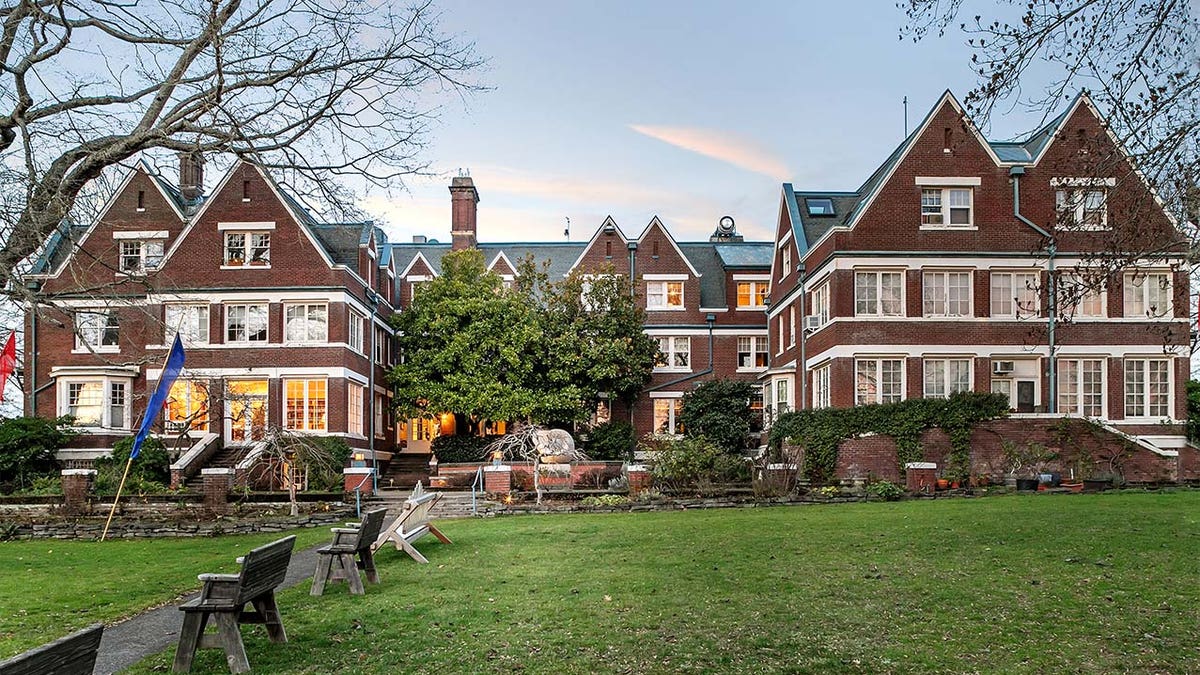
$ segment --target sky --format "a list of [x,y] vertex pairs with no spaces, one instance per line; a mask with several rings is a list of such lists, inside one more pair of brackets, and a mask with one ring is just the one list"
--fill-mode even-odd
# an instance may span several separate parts
[[[947,87],[961,97],[975,84],[968,47],[961,33],[915,43],[898,39],[905,17],[889,0],[825,2],[577,2],[441,0],[441,29],[473,44],[488,63],[475,77],[488,91],[446,98],[424,154],[432,175],[408,179],[403,190],[370,194],[361,205],[381,220],[392,241],[410,241],[414,234],[449,241],[450,223],[449,181],[467,171],[480,191],[478,238],[482,241],[563,241],[568,217],[571,241],[587,240],[608,214],[630,235],[635,237],[656,214],[679,240],[704,240],[724,215],[731,215],[746,239],[771,239],[783,181],[802,189],[856,189],[904,137],[904,98],[908,97],[908,124],[915,127]],[[1021,136],[1036,127],[1041,117],[1017,108],[994,121],[986,134],[997,139]]]

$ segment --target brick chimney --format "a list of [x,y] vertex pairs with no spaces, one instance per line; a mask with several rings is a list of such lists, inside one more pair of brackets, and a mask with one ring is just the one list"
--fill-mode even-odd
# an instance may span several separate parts
[[179,178],[179,189],[185,202],[193,202],[199,199],[203,193],[204,158],[199,152],[179,152],[178,156],[180,177]]
[[476,247],[477,242],[477,204],[480,198],[470,176],[460,176],[452,178],[452,183],[449,188],[452,198],[452,250],[459,250]]

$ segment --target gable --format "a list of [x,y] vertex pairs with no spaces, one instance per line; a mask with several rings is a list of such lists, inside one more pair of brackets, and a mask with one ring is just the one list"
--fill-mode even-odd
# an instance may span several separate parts
[[607,216],[567,272],[578,268],[586,270],[597,269],[606,265],[612,265],[615,273],[629,275],[629,252],[627,247],[628,239],[612,217]]
[[639,274],[670,274],[686,273],[693,277],[700,278],[701,274],[682,252],[672,236],[657,216],[654,216],[638,240],[637,261]]

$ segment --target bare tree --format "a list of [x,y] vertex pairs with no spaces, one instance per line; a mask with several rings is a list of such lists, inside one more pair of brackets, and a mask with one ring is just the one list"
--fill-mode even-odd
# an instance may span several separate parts
[[586,455],[577,449],[570,434],[563,430],[545,429],[533,423],[519,426],[509,434],[501,437],[487,447],[488,456],[498,452],[499,457],[526,461],[532,463],[533,479],[537,505],[542,503],[544,492],[540,479],[541,467],[546,459],[564,460],[568,462],[586,460]]
[[423,133],[437,116],[436,94],[475,89],[468,77],[480,63],[471,45],[443,35],[428,1],[399,11],[386,2],[303,0],[133,0],[121,3],[98,0],[8,0],[0,9],[0,205],[0,279],[6,289],[19,290],[12,277],[64,219],[73,216],[89,185],[108,169],[146,151],[221,152],[290,170],[289,187],[333,208],[346,203],[331,176],[355,176],[375,185],[392,186],[404,175],[419,170]]

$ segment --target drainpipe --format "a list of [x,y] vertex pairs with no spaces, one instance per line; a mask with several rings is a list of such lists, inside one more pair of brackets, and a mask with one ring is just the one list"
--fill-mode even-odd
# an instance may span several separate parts
[[1047,315],[1049,364],[1048,373],[1047,412],[1056,413],[1056,372],[1055,353],[1056,347],[1055,338],[1057,303],[1055,271],[1056,243],[1053,235],[1024,216],[1020,212],[1020,192],[1019,187],[1020,177],[1026,173],[1023,166],[1012,166],[1009,173],[1013,183],[1014,217],[1048,240],[1046,248],[1048,256],[1048,310]]
[[378,474],[376,448],[375,409],[376,392],[374,390],[376,364],[375,360],[376,348],[376,331],[375,321],[377,316],[379,297],[372,288],[367,288],[365,296],[371,310],[370,321],[370,348],[367,355],[368,365],[368,398],[369,404],[368,443],[370,448],[372,475],[372,495],[377,494],[378,490]]
[[801,291],[798,297],[800,319],[799,323],[800,333],[800,350],[799,359],[800,385],[800,410],[809,408],[807,401],[807,383],[806,338],[808,333],[806,326],[805,297],[806,293],[804,287],[806,277],[803,270],[797,270],[799,283]]
[[[635,269],[635,255],[639,244],[635,241],[627,241],[627,247],[629,258],[629,288],[631,298],[636,299],[636,291],[637,287]],[[634,407],[631,403],[628,407],[628,411],[629,422],[631,426],[634,424]]]

